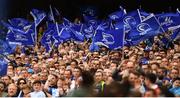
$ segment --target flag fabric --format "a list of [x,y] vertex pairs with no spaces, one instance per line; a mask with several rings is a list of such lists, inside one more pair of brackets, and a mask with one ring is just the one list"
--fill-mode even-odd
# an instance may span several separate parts
[[13,53],[16,47],[16,45],[10,45],[7,41],[3,40],[0,39],[0,54],[6,55],[9,54]]
[[[123,47],[124,38],[123,27],[122,29],[114,30],[104,30],[106,31],[101,30],[97,30],[93,38],[92,43],[97,45],[101,45],[106,47],[112,50],[113,49],[118,49],[122,47]],[[92,46],[94,46],[93,44]]]
[[123,16],[127,13],[124,12],[124,9],[122,9],[118,11],[112,13],[108,16],[109,18],[110,19],[114,21],[118,21],[122,20]]
[[3,76],[7,74],[7,70],[8,62],[6,61],[5,60],[3,56],[1,54],[0,56],[0,76]]
[[140,43],[141,41],[145,41],[144,40],[153,36],[155,36],[159,34],[164,33],[164,31],[160,25],[154,14],[150,14],[152,15],[147,17],[149,18],[145,18],[147,19],[137,25],[136,28],[131,30],[126,34],[127,38],[131,44],[132,45],[136,45]]
[[46,16],[45,12],[43,11],[38,10],[36,9],[32,9],[30,13],[33,17],[35,22],[35,26],[37,27]]
[[[54,31],[53,26],[48,25],[48,29],[44,32],[42,37],[41,40],[41,44],[46,48],[46,52],[50,52],[48,51],[51,50],[52,44],[53,46],[54,39],[52,35],[53,35]],[[51,23],[51,25],[52,25],[52,24]]]
[[168,31],[168,28],[179,25],[180,23],[180,15],[177,13],[163,13],[165,14],[160,14],[156,15],[158,19],[158,20],[160,23],[160,24],[165,31]]
[[21,30],[14,28],[9,29],[8,34],[7,32],[6,40],[10,43],[22,45],[34,45],[35,39],[35,33],[34,29],[35,31],[34,27],[35,29],[35,24],[31,25],[31,26],[29,30],[25,32]]
[[26,31],[28,28],[29,26],[30,28],[31,24],[28,20],[21,18],[12,18],[14,19],[10,19],[8,20],[11,25],[12,26],[21,30],[22,30]]
[[54,7],[53,9],[51,6],[52,5],[49,6],[50,10],[48,14],[48,21],[52,21],[54,23],[58,22],[55,20],[59,19],[57,18],[61,16],[60,12]]

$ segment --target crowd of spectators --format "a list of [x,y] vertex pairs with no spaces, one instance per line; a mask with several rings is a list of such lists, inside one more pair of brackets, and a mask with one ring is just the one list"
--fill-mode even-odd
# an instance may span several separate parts
[[13,54],[7,55],[8,63],[7,75],[0,77],[0,97],[57,97],[70,96],[81,97],[79,96],[93,97],[97,96],[102,97],[108,96],[109,97],[162,97],[166,96],[167,97],[180,96],[180,41],[172,41],[170,47],[164,47],[167,45],[163,45],[159,36],[155,36],[152,44],[148,49],[147,47],[148,45],[146,41],[141,42],[136,46],[125,46],[121,49],[115,50],[110,50],[104,46],[100,46],[100,51],[89,52],[90,41],[85,41],[81,43],[78,43],[74,41],[68,41],[61,44],[57,47],[54,47],[50,52],[46,52],[45,48],[39,44],[33,47],[27,46],[28,47],[21,46],[17,46],[15,51]]

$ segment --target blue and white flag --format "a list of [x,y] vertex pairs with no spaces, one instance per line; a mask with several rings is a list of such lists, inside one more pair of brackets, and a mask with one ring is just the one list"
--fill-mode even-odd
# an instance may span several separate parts
[[92,43],[98,45],[102,45],[112,50],[114,49],[118,49],[123,47],[124,43],[123,45],[124,41],[124,37],[123,28],[122,29],[114,30],[108,30],[104,31],[100,30],[97,30],[93,38]]
[[127,38],[131,44],[132,45],[136,45],[140,43],[141,41],[145,41],[144,40],[153,36],[155,36],[164,32],[164,31],[158,22],[158,20],[156,18],[152,13],[151,16],[150,16],[145,20],[141,23],[139,23],[136,27],[136,29],[132,29],[126,34]]
[[34,41],[35,37],[35,33],[34,29],[35,31],[34,27],[35,29],[35,24],[31,25],[31,26],[29,30],[25,32],[21,30],[14,28],[9,29],[8,33],[7,34],[6,39],[9,43],[23,45],[34,45],[35,39]]
[[0,76],[3,76],[7,74],[7,69],[8,63],[1,54],[0,56]]
[[46,16],[45,12],[43,11],[42,11],[35,9],[31,9],[33,10],[29,13],[33,16],[35,23],[36,28],[42,21]]
[[53,33],[55,32],[53,28],[50,27],[50,25],[47,26],[49,26],[47,30],[43,33],[43,35],[41,39],[41,44],[46,48],[46,52],[49,52],[47,51],[51,50],[51,48],[54,42]]
[[125,14],[124,9],[122,9],[120,10],[112,13],[108,16],[111,20],[115,21],[119,21],[123,19],[123,17],[126,13]]
[[17,28],[21,30],[25,30],[24,31],[28,30],[31,25],[31,24],[28,20],[21,18],[12,18],[14,19],[10,19],[8,20],[12,27]]
[[60,17],[61,14],[60,13],[56,8],[52,8],[50,4],[50,8],[49,6],[50,10],[50,12],[48,14],[48,19],[49,21],[53,21],[54,24],[56,22],[56,18]]
[[[133,11],[129,13],[126,14],[123,19],[124,27],[124,32],[129,32],[131,30],[135,29],[138,24],[141,23],[141,20],[139,16],[138,10],[134,10],[136,11]],[[121,28],[122,23],[120,23],[119,25]]]
[[156,15],[158,19],[158,20],[160,23],[160,24],[165,31],[167,31],[169,27],[171,27],[176,26],[180,24],[180,15],[177,13],[163,13],[165,14],[160,14]]
[[3,40],[0,39],[0,54],[6,55],[9,54],[13,53],[16,47],[16,45],[10,45],[7,41]]

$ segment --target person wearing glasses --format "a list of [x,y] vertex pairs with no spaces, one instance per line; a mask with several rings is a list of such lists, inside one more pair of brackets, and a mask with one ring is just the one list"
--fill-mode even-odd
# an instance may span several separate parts
[[18,95],[18,97],[23,97],[24,93],[23,93],[22,89],[25,84],[27,84],[26,80],[23,78],[19,78],[17,81],[17,86],[19,87],[20,91]]

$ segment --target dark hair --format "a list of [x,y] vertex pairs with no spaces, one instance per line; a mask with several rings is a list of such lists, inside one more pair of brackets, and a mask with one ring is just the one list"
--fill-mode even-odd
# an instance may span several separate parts
[[75,62],[77,67],[78,64],[78,61],[74,59],[70,62],[72,63],[73,62]]
[[3,84],[4,85],[4,89],[3,90],[5,89],[6,84],[2,81],[0,81],[0,84]]
[[31,84],[35,85],[33,84],[40,84],[41,86],[41,81],[40,80],[36,80]]
[[20,85],[20,81],[22,80],[26,83],[25,84],[27,83],[26,80],[27,79],[21,78],[19,78],[17,81],[17,85]]
[[147,73],[145,76],[146,78],[150,80],[151,83],[155,83],[157,78],[157,76],[155,74],[151,73]]

